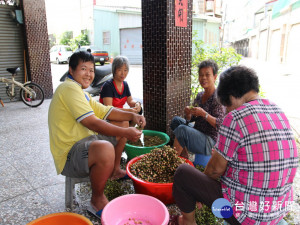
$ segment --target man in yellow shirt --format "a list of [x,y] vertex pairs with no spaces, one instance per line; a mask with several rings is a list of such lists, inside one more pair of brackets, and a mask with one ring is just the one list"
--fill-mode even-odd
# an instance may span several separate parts
[[121,178],[125,176],[127,172],[120,168],[121,155],[127,140],[137,141],[143,133],[134,127],[125,128],[119,127],[107,122],[106,119],[113,121],[131,121],[144,127],[146,123],[145,118],[139,114],[122,111],[110,106],[105,106],[96,101],[87,93],[82,90],[86,88],[92,83],[95,75],[94,70],[95,66],[94,61],[94,57],[88,52],[79,51],[73,54],[70,59],[69,66],[69,75],[65,82],[60,85],[55,92],[49,108],[48,121],[50,141],[50,147],[54,160],[57,172],[59,174],[71,177],[90,177],[92,189],[91,208],[99,218],[101,216],[102,210],[108,201],[103,191],[108,178],[115,179]]

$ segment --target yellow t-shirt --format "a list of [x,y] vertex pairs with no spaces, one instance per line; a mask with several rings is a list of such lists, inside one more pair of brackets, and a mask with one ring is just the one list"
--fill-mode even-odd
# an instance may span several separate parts
[[62,172],[66,162],[67,156],[72,146],[78,141],[86,137],[97,133],[87,128],[80,123],[80,121],[89,116],[94,115],[101,119],[106,119],[113,107],[109,106],[105,106],[100,103],[95,101],[88,93],[84,92],[79,83],[71,79],[67,78],[65,82],[58,86],[54,94],[49,107],[48,120],[50,143],[50,147],[54,160],[58,175]]

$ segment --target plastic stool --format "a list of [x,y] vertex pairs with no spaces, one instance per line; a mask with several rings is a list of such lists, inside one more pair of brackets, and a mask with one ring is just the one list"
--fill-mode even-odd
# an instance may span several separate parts
[[208,162],[211,157],[211,155],[205,155],[199,154],[195,154],[195,158],[194,163],[195,167],[197,165],[201,165],[205,167],[206,166]]
[[84,182],[88,182],[90,181],[89,177],[81,178],[75,178],[67,177],[66,175],[65,184],[65,207],[68,208],[72,209],[73,207],[73,200],[75,184]]

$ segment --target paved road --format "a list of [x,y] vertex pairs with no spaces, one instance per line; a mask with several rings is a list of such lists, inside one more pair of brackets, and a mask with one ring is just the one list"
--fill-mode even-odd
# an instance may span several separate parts
[[260,80],[261,86],[261,91],[265,92],[266,96],[279,105],[284,110],[287,115],[294,117],[300,117],[300,108],[297,104],[300,93],[300,87],[299,89],[300,81],[300,73],[293,69],[289,68],[285,65],[282,65],[274,63],[262,62],[255,60],[247,58],[242,60],[241,64],[246,65],[256,70],[258,74]]
[[287,65],[275,63],[258,61],[250,58],[245,58],[239,63],[248,66],[254,69],[257,73],[259,77],[261,87],[261,91],[265,93],[266,98],[268,98],[280,106],[286,114],[289,119],[291,124],[296,132],[299,139],[300,135],[300,107],[299,103],[300,91],[300,74],[296,67],[291,67]]

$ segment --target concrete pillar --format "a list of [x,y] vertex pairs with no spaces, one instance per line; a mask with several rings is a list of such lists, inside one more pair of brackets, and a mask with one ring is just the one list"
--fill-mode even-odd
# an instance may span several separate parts
[[175,26],[175,4],[181,3],[181,0],[150,0],[148,1],[142,1],[142,26],[143,48],[143,90],[144,114],[147,120],[147,124],[146,129],[161,131],[171,135],[171,131],[169,127],[172,118],[176,115],[183,116],[184,107],[189,104],[190,95],[191,75],[192,36],[192,0],[187,0],[187,23],[186,27]]
[[25,38],[26,60],[27,65],[26,66],[29,79],[34,82],[40,85],[44,90],[46,98],[51,98],[53,93],[52,81],[50,60],[49,51],[49,45],[48,36],[46,15],[45,2],[44,0],[23,0],[23,14],[25,30]]

